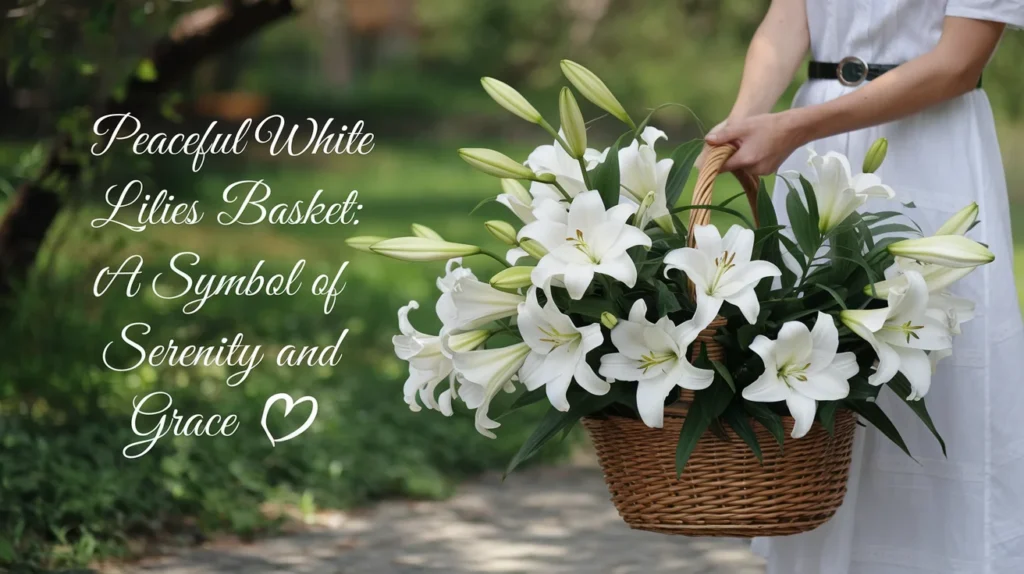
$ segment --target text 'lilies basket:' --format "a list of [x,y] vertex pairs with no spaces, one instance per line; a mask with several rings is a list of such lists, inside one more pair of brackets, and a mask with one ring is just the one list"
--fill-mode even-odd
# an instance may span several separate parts
[[[726,441],[708,431],[701,437],[682,474],[677,476],[675,461],[677,444],[692,393],[686,392],[676,404],[666,408],[663,429],[650,428],[641,421],[618,416],[588,417],[583,422],[592,440],[616,509],[631,528],[668,534],[728,537],[782,536],[811,531],[829,520],[840,506],[846,493],[856,421],[852,413],[844,410],[837,413],[832,436],[817,421],[808,434],[799,440],[789,440],[780,448],[769,431],[753,421],[764,460],[760,463],[747,445],[729,429],[724,429]],[[717,172],[736,149],[730,146],[710,148],[694,190],[693,205],[709,205]],[[712,338],[724,322],[719,318],[700,334],[696,344],[704,343],[710,359],[721,359],[722,346]],[[755,215],[758,190],[757,178],[737,173]],[[691,210],[689,229],[710,223],[711,210]],[[782,417],[787,437],[792,432],[794,421],[791,417]]]

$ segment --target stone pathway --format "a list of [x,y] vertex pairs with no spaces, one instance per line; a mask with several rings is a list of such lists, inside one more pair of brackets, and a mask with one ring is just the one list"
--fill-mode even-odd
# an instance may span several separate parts
[[688,538],[631,531],[620,520],[610,502],[599,471],[590,465],[535,469],[519,472],[502,484],[498,475],[487,475],[459,489],[455,497],[443,502],[385,502],[363,512],[327,514],[315,530],[247,545],[215,544],[119,569],[124,574],[411,574],[421,573],[586,574],[763,574],[763,561],[750,553],[746,541]]

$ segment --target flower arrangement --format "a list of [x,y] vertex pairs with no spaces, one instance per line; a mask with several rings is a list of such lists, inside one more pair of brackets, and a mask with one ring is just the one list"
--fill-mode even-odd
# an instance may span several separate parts
[[[502,193],[495,198],[523,223],[519,229],[504,221],[487,221],[484,227],[508,249],[504,257],[477,245],[449,242],[425,226],[413,225],[413,237],[356,237],[347,242],[355,248],[406,261],[447,261],[435,310],[443,325],[439,335],[421,333],[409,321],[417,302],[401,307],[394,352],[410,364],[404,399],[415,412],[424,407],[451,416],[456,399],[475,412],[476,430],[491,438],[500,425],[491,403],[501,393],[517,393],[507,411],[546,400],[551,410],[509,465],[510,470],[582,418],[611,414],[639,419],[652,428],[663,427],[665,408],[687,393],[689,410],[678,440],[675,471],[681,474],[700,436],[732,429],[760,460],[763,452],[751,423],[763,425],[781,446],[787,439],[781,417],[793,417],[790,439],[803,438],[816,421],[830,431],[840,408],[851,410],[907,451],[901,436],[874,399],[886,385],[910,406],[941,443],[924,403],[937,362],[951,354],[953,338],[973,315],[974,302],[949,294],[948,287],[994,257],[986,247],[964,237],[977,222],[978,206],[967,206],[929,237],[897,211],[860,212],[874,198],[893,199],[897,194],[874,173],[884,160],[887,143],[879,139],[868,154],[859,174],[840,153],[810,154],[807,175],[784,173],[788,226],[781,226],[764,185],[716,204],[678,205],[703,141],[684,143],[659,160],[665,133],[649,125],[653,113],[637,124],[598,76],[574,62],[562,61],[563,73],[578,93],[629,128],[614,144],[602,150],[591,148],[587,126],[572,89],[563,87],[559,99],[561,129],[556,131],[520,93],[496,79],[483,78],[483,88],[503,108],[546,131],[554,142],[536,148],[523,163],[489,149],[462,149],[459,153],[472,167],[500,179]],[[679,215],[724,212],[745,223],[722,230],[692,217],[688,227]],[[463,261],[480,255],[498,260],[505,268],[484,281]],[[745,194],[753,207],[750,215],[729,206]],[[723,352],[708,352],[712,340]]]

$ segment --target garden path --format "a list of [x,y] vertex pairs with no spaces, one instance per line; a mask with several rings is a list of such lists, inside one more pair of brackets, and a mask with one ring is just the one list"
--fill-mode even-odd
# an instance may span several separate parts
[[314,529],[249,545],[217,543],[121,568],[122,574],[407,574],[436,572],[450,574],[486,573],[585,574],[762,574],[764,561],[750,553],[745,542],[732,540],[692,539],[631,531],[622,523],[610,503],[599,470],[589,462],[566,466],[538,468],[517,472],[502,484],[500,476],[491,473],[460,487],[452,499],[436,502],[389,501],[360,512],[331,512],[320,516]]

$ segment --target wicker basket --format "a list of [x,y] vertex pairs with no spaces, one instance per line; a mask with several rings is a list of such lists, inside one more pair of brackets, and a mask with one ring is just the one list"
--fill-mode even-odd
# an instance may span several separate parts
[[[832,436],[817,422],[803,439],[786,441],[783,450],[765,427],[753,422],[763,453],[763,464],[758,461],[745,443],[727,429],[728,442],[707,432],[700,440],[680,477],[675,472],[676,445],[692,393],[684,393],[679,402],[666,408],[664,429],[651,429],[638,420],[614,416],[585,418],[584,424],[593,441],[614,503],[621,517],[634,529],[681,535],[744,537],[789,535],[809,531],[829,521],[845,497],[856,422],[852,412],[838,411]],[[714,180],[725,161],[736,151],[731,145],[710,148],[695,189],[693,204],[710,205]],[[711,359],[721,359],[724,349],[712,338],[725,321],[718,317],[699,337]],[[756,214],[757,179],[737,173],[753,209]],[[710,210],[691,210],[689,227],[710,222]],[[782,417],[787,438],[793,429],[794,419]]]

